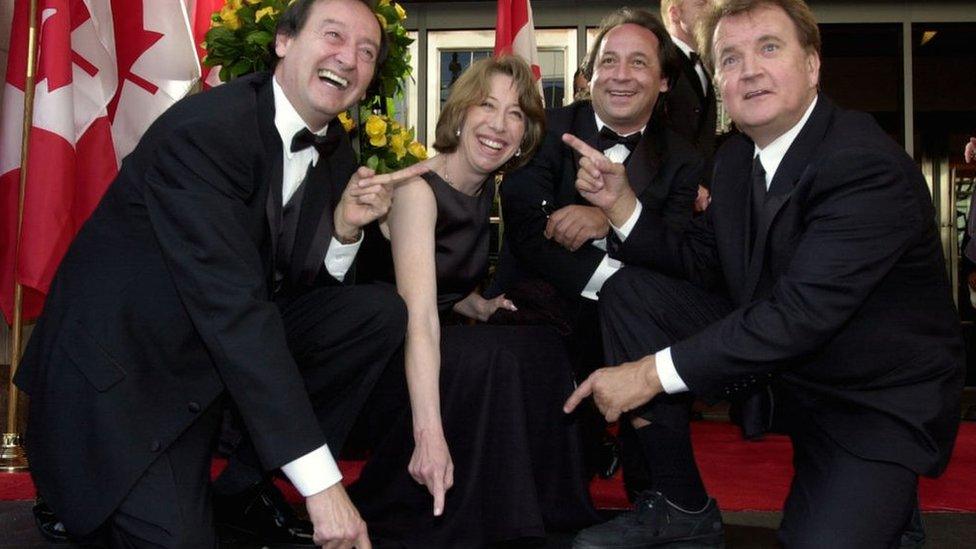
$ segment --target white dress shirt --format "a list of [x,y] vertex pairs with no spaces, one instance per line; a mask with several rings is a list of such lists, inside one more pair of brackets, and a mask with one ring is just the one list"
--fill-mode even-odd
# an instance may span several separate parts
[[[619,270],[623,265],[620,261],[611,258],[605,253],[600,263],[580,294],[582,297],[592,300],[598,300],[598,293],[607,279]],[[632,151],[624,145],[619,143],[603,151],[604,155],[613,162],[622,163],[628,158]],[[593,240],[592,245],[606,253],[606,238]],[[598,131],[602,130],[606,125],[595,112],[594,115]],[[638,131],[620,137],[624,137],[643,132],[646,125]],[[640,209],[640,204],[638,200],[638,212]]]
[[[275,109],[275,125],[283,142],[282,205],[287,204],[305,177],[307,169],[318,162],[319,154],[315,147],[308,147],[296,152],[290,150],[292,139],[296,133],[307,126],[289,101],[275,78],[273,82]],[[330,242],[324,262],[329,274],[341,282],[352,265],[363,239],[362,232],[358,241],[350,244],[343,244],[333,237]],[[319,135],[325,135],[328,129],[328,124],[315,133]]]
[[[789,130],[771,142],[764,148],[755,147],[755,154],[758,154],[766,172],[766,186],[768,190],[778,168],[793,142],[808,120],[817,102],[816,96],[800,120]],[[665,392],[669,394],[684,392],[688,391],[688,387],[678,374],[672,358],[670,346],[655,353],[655,360],[658,376]],[[640,215],[639,206],[620,230],[613,227],[621,241],[626,239]]]
[[[695,63],[695,70],[698,75],[702,89],[704,94],[707,95],[708,85],[708,80],[702,63],[700,59]],[[694,51],[689,45],[673,35],[671,35],[672,40],[679,49],[691,60],[691,55]]]
[[[318,161],[318,151],[312,146],[296,152],[290,150],[292,139],[297,132],[307,126],[289,101],[275,78],[272,83],[275,106],[275,125],[283,143],[282,203],[287,204],[305,177],[307,169]],[[282,466],[281,470],[303,496],[307,497],[323,490],[341,481],[342,475],[327,445],[322,446]],[[324,263],[329,273],[339,281],[343,280],[351,265],[363,239],[361,234],[360,239],[352,244],[344,245],[333,237],[330,242]],[[322,135],[326,133],[328,126],[315,133]]]

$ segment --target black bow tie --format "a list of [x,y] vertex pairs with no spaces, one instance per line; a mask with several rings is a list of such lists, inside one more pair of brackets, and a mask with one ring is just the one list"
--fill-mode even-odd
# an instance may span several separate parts
[[696,52],[693,51],[689,52],[689,58],[693,66],[695,66],[699,63],[700,59],[701,59],[699,54]]
[[607,126],[604,126],[599,133],[597,144],[600,151],[604,151],[618,144],[622,144],[632,152],[641,138],[641,132],[636,132],[625,137],[621,136]]
[[295,134],[292,140],[290,148],[291,152],[297,152],[309,147],[315,147],[320,156],[326,157],[335,149],[339,142],[339,132],[335,131],[330,128],[325,135],[318,135],[313,133],[307,128],[303,128]]

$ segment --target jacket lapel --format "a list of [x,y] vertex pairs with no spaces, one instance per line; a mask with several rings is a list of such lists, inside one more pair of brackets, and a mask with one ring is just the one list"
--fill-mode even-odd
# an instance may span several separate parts
[[787,151],[770,185],[762,214],[758,222],[755,241],[747,275],[747,296],[753,296],[757,288],[765,261],[766,249],[771,228],[778,214],[789,200],[795,186],[810,163],[812,156],[823,140],[835,107],[821,94],[807,122]]
[[332,123],[328,132],[341,132],[339,145],[328,158],[320,157],[316,165],[311,168],[305,183],[306,187],[301,206],[295,245],[292,256],[289,277],[293,283],[300,282],[307,285],[313,282],[322,268],[332,235],[334,210],[347,183],[349,175],[354,169],[354,158],[348,138],[340,123]]
[[659,167],[656,138],[662,135],[662,132],[657,132],[652,126],[654,121],[650,121],[645,129],[636,147],[626,161],[626,173],[631,186],[636,196],[641,197],[655,177]]
[[[684,52],[680,52],[682,59],[681,65],[682,71],[688,83],[693,89],[700,102],[703,104],[705,103],[706,95],[702,87],[700,78],[692,61]],[[706,81],[708,79],[706,73]]]
[[[712,189],[716,190],[716,199],[705,215],[711,215],[719,224],[713,225],[718,241],[728,239],[728,246],[733,250],[739,249],[742,253],[730,253],[725,256],[729,259],[737,262],[726,270],[733,279],[728,280],[728,286],[736,303],[744,302],[745,279],[748,269],[752,242],[750,238],[751,209],[751,168],[753,143],[741,134],[730,138],[724,148],[731,152],[717,156]],[[712,211],[720,207],[721,211]]]
[[267,222],[269,249],[269,257],[267,263],[270,270],[267,274],[268,278],[269,288],[274,288],[275,259],[277,255],[278,237],[281,231],[283,156],[283,152],[281,140],[274,122],[275,111],[273,91],[270,76],[257,91],[258,124],[260,135],[263,144],[266,167],[262,175],[264,182],[268,187],[268,191],[265,201],[265,211]]

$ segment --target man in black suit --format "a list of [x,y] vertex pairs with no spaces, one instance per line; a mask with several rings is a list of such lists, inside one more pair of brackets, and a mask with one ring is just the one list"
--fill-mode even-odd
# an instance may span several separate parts
[[[678,230],[690,222],[697,188],[702,176],[702,160],[691,144],[661,122],[660,99],[677,73],[677,54],[662,23],[648,11],[624,8],[605,18],[586,63],[591,99],[547,111],[547,132],[538,152],[526,166],[505,176],[500,190],[504,226],[505,246],[497,269],[504,289],[512,286],[510,279],[541,279],[556,288],[572,329],[571,345],[581,379],[603,363],[596,303],[604,282],[621,267],[621,263],[607,255],[605,243],[609,228],[606,216],[598,208],[586,203],[574,187],[579,156],[559,138],[565,131],[577,135],[626,167],[630,182],[648,213]],[[604,427],[598,417],[599,426],[587,421],[587,462],[590,469],[604,469],[599,453],[593,450]],[[517,294],[508,294],[520,305]]]
[[695,145],[704,158],[706,167],[704,185],[699,188],[699,197],[696,201],[696,210],[702,211],[708,206],[709,194],[707,186],[711,173],[711,164],[715,148],[717,117],[717,106],[714,88],[700,57],[695,31],[702,16],[712,5],[712,0],[662,0],[660,5],[662,19],[674,44],[680,52],[679,63],[681,68],[664,99],[664,112],[669,125]]
[[[703,30],[704,47],[731,116],[744,134],[730,139],[716,154],[712,205],[687,233],[675,233],[653,216],[641,215],[624,171],[571,135],[565,137],[582,155],[579,188],[589,201],[601,206],[615,228],[610,253],[630,265],[608,282],[601,304],[611,366],[593,373],[566,402],[569,411],[590,393],[608,419],[645,420],[646,403],[687,391],[718,400],[770,381],[775,420],[793,441],[795,473],[778,537],[789,547],[895,547],[916,503],[917,475],[937,475],[946,467],[957,432],[964,357],[928,188],[917,167],[868,115],[841,110],[818,92],[820,39],[815,19],[803,0],[730,0],[712,14]],[[720,520],[713,500],[702,508],[682,508],[659,494],[649,494],[636,510],[578,535],[576,547],[610,547],[622,537],[650,546],[679,541],[721,544]],[[717,297],[709,291],[719,285],[726,287],[731,299]]]
[[[279,59],[273,74],[256,74],[178,102],[152,125],[131,155],[124,159],[117,177],[67,253],[52,284],[44,313],[37,325],[15,381],[31,396],[27,448],[37,489],[72,534],[109,546],[213,547],[215,543],[209,484],[210,458],[222,408],[231,403],[242,418],[259,464],[231,459],[235,480],[245,479],[248,464],[283,470],[305,497],[317,544],[369,547],[365,525],[343,489],[334,456],[375,381],[402,339],[406,315],[401,301],[391,290],[349,285],[349,268],[361,238],[361,227],[388,211],[391,178],[357,167],[349,141],[335,117],[362,97],[385,53],[384,35],[369,5],[359,0],[298,0],[281,17],[274,47]],[[253,509],[266,494],[245,490],[253,500],[243,507]]]

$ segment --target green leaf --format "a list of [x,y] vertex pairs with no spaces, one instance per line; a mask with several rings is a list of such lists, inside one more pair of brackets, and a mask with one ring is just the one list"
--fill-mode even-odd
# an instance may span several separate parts
[[246,42],[250,44],[258,45],[263,48],[268,46],[275,36],[272,33],[264,31],[260,31],[249,34],[246,39]]

